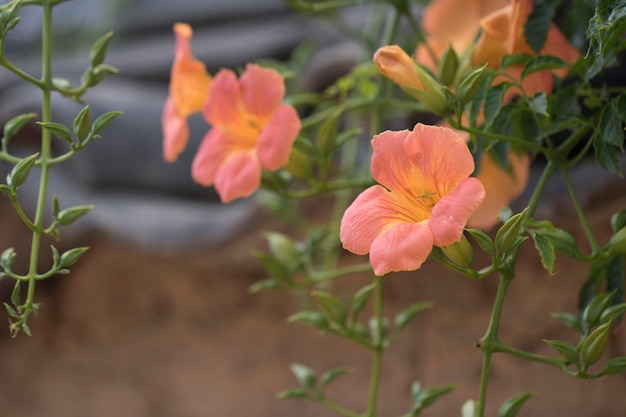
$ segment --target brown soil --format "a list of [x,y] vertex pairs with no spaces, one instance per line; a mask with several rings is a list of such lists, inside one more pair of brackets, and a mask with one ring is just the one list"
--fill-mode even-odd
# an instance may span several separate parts
[[[320,406],[303,401],[274,399],[277,391],[297,385],[287,366],[294,362],[307,364],[319,373],[338,366],[350,366],[354,371],[335,382],[329,396],[346,407],[362,412],[367,391],[370,354],[362,348],[298,325],[289,325],[283,320],[298,308],[292,295],[281,291],[249,295],[246,287],[265,276],[249,251],[265,247],[259,232],[268,226],[261,220],[257,226],[233,242],[217,247],[181,252],[148,252],[102,236],[88,236],[64,245],[88,243],[92,248],[71,274],[39,285],[37,300],[43,303],[39,315],[32,320],[33,337],[9,338],[8,331],[0,332],[0,415],[16,417],[270,417],[319,417],[336,415]],[[385,278],[385,305],[390,314],[415,301],[433,300],[437,307],[419,317],[385,356],[379,416],[398,416],[410,408],[409,388],[412,381],[420,381],[424,387],[451,383],[460,385],[454,393],[425,412],[424,416],[458,416],[465,400],[476,397],[482,354],[473,346],[484,333],[496,287],[495,277],[478,282],[455,275],[430,260],[421,270]],[[524,390],[536,393],[519,416],[620,417],[626,415],[626,374],[588,381],[573,379],[555,369],[501,355],[494,358],[491,376],[489,413],[494,417],[501,401]],[[559,257],[554,277],[544,271],[531,244],[525,244],[504,312],[501,339],[526,351],[552,355],[542,339],[563,339],[575,343],[577,336],[548,315],[554,311],[574,311],[577,291],[586,276],[588,267]],[[623,189],[602,195],[590,209],[591,225],[603,243],[609,235],[609,215],[626,206]],[[20,254],[27,253],[29,242],[8,206],[0,204],[0,249],[13,245]],[[626,357],[626,330],[623,323],[611,337],[608,355]],[[570,211],[559,213],[558,221],[583,240]],[[366,276],[345,281],[343,286],[353,288],[368,281]],[[8,300],[11,283],[3,281],[3,301]]]

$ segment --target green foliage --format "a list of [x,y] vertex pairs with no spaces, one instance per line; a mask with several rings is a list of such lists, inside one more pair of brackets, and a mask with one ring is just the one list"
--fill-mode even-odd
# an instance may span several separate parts
[[602,69],[614,63],[618,53],[626,48],[626,45],[622,39],[622,35],[626,30],[626,0],[599,0],[596,2],[595,13],[590,22],[586,32],[589,43],[589,49],[587,53],[587,68],[586,79],[591,79],[597,75]]

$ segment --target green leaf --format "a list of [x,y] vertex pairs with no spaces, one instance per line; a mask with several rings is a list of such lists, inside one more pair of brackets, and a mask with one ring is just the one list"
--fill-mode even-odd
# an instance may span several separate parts
[[352,298],[351,303],[351,317],[353,322],[355,321],[359,313],[362,311],[376,286],[375,282],[365,286],[358,290]]
[[603,108],[600,117],[599,125],[598,126],[600,138],[606,144],[614,146],[623,152],[624,147],[624,132],[622,128],[622,121],[616,109],[615,105],[612,102]]
[[606,362],[601,371],[602,374],[607,375],[614,375],[626,372],[626,357],[618,357],[609,360]]
[[502,100],[504,92],[510,87],[510,83],[501,83],[496,86],[489,89],[486,95],[484,106],[485,125],[490,126],[493,122],[499,113],[502,106]]
[[605,350],[609,335],[610,325],[610,321],[597,328],[590,334],[582,340],[580,347],[580,353],[583,364],[587,367],[590,366],[599,361]]
[[424,390],[420,390],[414,397],[414,410],[422,410],[428,407],[437,401],[438,399],[456,389],[456,386],[450,385],[443,385],[441,386],[437,386]]
[[590,21],[586,32],[589,43],[589,48],[586,58],[588,65],[586,79],[590,81],[601,70],[605,67],[614,63],[620,51],[624,49],[625,44],[621,41],[622,35],[626,30],[626,0],[598,0],[596,3],[595,14]]
[[454,80],[459,64],[459,60],[457,55],[454,49],[449,45],[444,52],[439,61],[438,68],[439,79],[440,79],[442,85],[449,86]]
[[620,152],[618,148],[602,140],[601,135],[594,135],[593,143],[595,154],[595,158],[601,167],[608,171],[621,177],[622,175],[619,162],[619,156]]
[[329,321],[329,322],[337,324],[341,328],[345,327],[346,321],[346,309],[342,303],[327,292],[319,290],[316,290],[311,293],[317,300],[321,311]]
[[69,129],[65,126],[59,123],[53,122],[36,122],[49,132],[65,142],[73,146],[73,141]]
[[279,282],[272,278],[262,280],[258,281],[247,288],[250,293],[256,293],[267,290],[274,290],[281,289],[282,287]]
[[425,311],[433,307],[433,302],[419,302],[414,304],[413,304],[400,312],[395,316],[394,323],[394,332],[398,333],[408,325],[416,316]]
[[535,53],[540,53],[547,38],[547,35],[560,0],[543,0],[536,3],[524,26],[524,35],[528,43]]
[[19,317],[18,313],[16,312],[14,308],[11,307],[8,303],[4,302],[3,305],[4,305],[7,312],[11,317]]
[[532,55],[525,53],[519,53],[517,54],[504,56],[501,60],[500,67],[501,69],[505,69],[511,66],[523,65],[532,58]]
[[339,367],[341,368],[336,368],[332,370],[328,371],[323,374],[321,378],[321,382],[324,387],[327,386],[337,378],[350,372],[351,370],[350,368],[344,367]]
[[554,349],[566,360],[568,364],[578,364],[578,353],[575,347],[568,343],[564,341],[558,340],[544,340],[544,342]]
[[322,155],[329,155],[335,148],[335,143],[338,133],[339,119],[342,113],[342,108],[337,108],[330,117],[325,120],[318,129],[316,137],[316,144]]
[[550,70],[555,70],[568,67],[569,64],[561,59],[555,56],[542,55],[534,57],[526,62],[522,70],[521,77],[523,79],[531,74],[541,71]]
[[533,97],[527,101],[532,112],[544,116],[549,117],[548,110],[548,104],[547,97],[545,92],[539,92]]
[[58,266],[60,259],[60,255],[57,249],[52,245],[50,245],[52,254],[53,264],[56,266]]
[[27,180],[29,174],[35,163],[40,154],[36,153],[25,158],[19,161],[13,168],[11,172],[7,177],[7,185],[14,191]]
[[524,404],[529,398],[533,396],[533,393],[520,393],[510,398],[503,403],[499,410],[499,417],[515,417],[519,412]]
[[306,179],[310,178],[314,172],[312,163],[307,153],[302,152],[299,148],[293,147],[291,152],[287,164],[282,168],[291,174],[296,177]]
[[124,113],[120,111],[112,111],[101,115],[97,117],[93,124],[92,131],[96,134],[100,133],[107,128],[109,124],[119,116]]
[[553,270],[556,257],[555,256],[555,249],[550,240],[546,238],[542,235],[538,233],[533,232],[531,235],[535,243],[535,246],[540,255],[542,264],[545,269],[553,276]]
[[14,260],[16,256],[15,250],[12,248],[8,248],[4,250],[0,256],[0,267],[1,265],[6,272],[10,271]]
[[329,327],[328,321],[324,315],[316,311],[302,311],[292,315],[287,318],[287,322],[292,323],[299,323],[307,325],[317,329],[321,331],[327,331]]
[[465,106],[468,103],[473,100],[475,96],[479,93],[484,79],[485,79],[485,72],[487,67],[487,63],[483,66],[473,71],[469,74],[461,81],[457,90],[457,95],[461,107]]
[[582,333],[582,327],[581,329],[579,318],[574,314],[567,312],[558,312],[550,314],[552,317],[558,320],[562,323],[569,328]]
[[107,51],[108,45],[115,32],[111,31],[102,36],[94,43],[90,49],[89,54],[89,59],[92,67],[100,66],[104,60]]
[[13,305],[17,306],[21,305],[21,289],[20,282],[21,281],[17,280],[14,285],[10,298]]
[[73,122],[73,130],[74,134],[78,139],[80,143],[86,138],[90,131],[91,125],[89,106],[85,106],[77,115]]
[[268,254],[256,251],[257,252],[253,252],[253,256],[257,258],[261,263],[263,267],[269,276],[281,282],[291,285],[292,281],[291,275],[286,266],[276,259]]
[[284,234],[276,232],[267,232],[265,236],[268,242],[270,252],[274,258],[284,265],[288,265],[298,261],[300,257],[300,253],[297,248],[295,242],[288,236]]
[[37,116],[36,112],[19,115],[14,117],[5,123],[3,130],[3,134],[5,141],[13,137],[30,121]]
[[299,384],[306,388],[312,389],[316,389],[317,379],[315,375],[312,370],[304,365],[295,363],[297,364],[291,364],[290,368],[292,372],[296,378]]
[[624,227],[626,227],[626,209],[625,209],[618,212],[614,213],[612,217],[611,218],[611,224],[613,232],[613,233],[617,233],[618,231]]
[[611,320],[615,321],[619,320],[626,311],[626,303],[619,303],[621,304],[614,305],[606,308],[602,313],[599,322],[604,323]]

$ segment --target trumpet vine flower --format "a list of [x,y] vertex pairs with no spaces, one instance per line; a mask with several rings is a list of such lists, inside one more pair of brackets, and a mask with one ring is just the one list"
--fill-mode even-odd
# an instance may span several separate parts
[[261,168],[274,171],[287,164],[294,141],[299,132],[301,124],[298,114],[292,106],[281,104],[285,91],[283,78],[277,71],[249,63],[239,80],[233,71],[225,69],[220,70],[213,79],[203,110],[204,119],[213,126],[204,137],[192,165],[192,176],[195,181],[204,186],[214,185],[223,203],[251,195],[260,186]]
[[478,179],[469,177],[474,170],[474,161],[464,140],[459,134],[449,128],[417,124],[412,131],[387,131],[375,136],[372,141],[373,153],[371,164],[373,177],[379,184],[369,188],[360,194],[345,212],[340,227],[340,237],[344,248],[356,254],[363,255],[368,253],[375,274],[381,276],[393,271],[406,271],[418,269],[431,253],[433,246],[444,247],[460,241],[467,221],[480,205],[485,195],[484,187]]
[[175,56],[171,72],[169,91],[169,96],[166,100],[162,116],[162,125],[164,134],[163,149],[164,160],[172,163],[185,148],[188,140],[189,132],[186,119],[192,114],[201,111],[205,100],[208,94],[212,78],[206,69],[205,65],[194,57],[191,50],[192,29],[188,24],[176,23],[173,29],[176,38],[175,49]]

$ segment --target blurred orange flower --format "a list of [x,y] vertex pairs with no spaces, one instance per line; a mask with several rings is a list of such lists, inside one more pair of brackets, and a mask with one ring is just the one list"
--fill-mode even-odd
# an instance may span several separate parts
[[251,195],[260,186],[261,168],[274,171],[285,165],[288,161],[294,141],[299,132],[301,125],[298,114],[292,106],[281,104],[285,91],[284,81],[281,75],[273,69],[263,68],[254,64],[248,64],[245,71],[238,80],[234,72],[226,69],[220,70],[214,77],[203,111],[204,118],[212,127],[203,139],[192,165],[192,176],[197,183],[206,186],[214,185],[223,203]]
[[171,72],[169,91],[169,96],[166,101],[162,117],[162,126],[164,134],[163,149],[164,160],[172,163],[185,148],[188,140],[189,133],[186,119],[192,114],[200,111],[208,94],[211,81],[211,77],[208,73],[204,64],[192,56],[190,41],[192,36],[192,29],[188,24],[176,23],[173,28],[176,39],[174,60]]
[[361,193],[345,212],[340,227],[340,237],[344,248],[356,254],[363,255],[368,253],[375,274],[381,276],[393,271],[406,271],[418,269],[431,253],[433,246],[447,246],[460,241],[466,223],[482,202],[485,192],[479,180],[469,177],[474,170],[474,161],[463,138],[450,128],[417,124],[412,131],[387,131],[375,136],[372,141],[373,151],[371,165],[373,177],[380,185],[373,186]]

